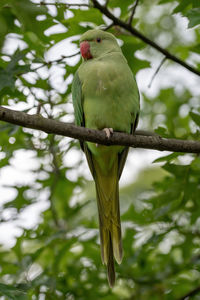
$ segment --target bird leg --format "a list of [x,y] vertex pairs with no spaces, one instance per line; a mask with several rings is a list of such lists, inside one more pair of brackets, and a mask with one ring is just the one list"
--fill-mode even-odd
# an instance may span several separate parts
[[103,131],[105,131],[107,139],[108,137],[108,140],[113,133],[113,128],[104,128]]
[[[108,140],[113,133],[113,128],[105,128],[103,130],[106,134],[106,138],[107,136]],[[95,144],[97,148],[99,145],[98,143]]]

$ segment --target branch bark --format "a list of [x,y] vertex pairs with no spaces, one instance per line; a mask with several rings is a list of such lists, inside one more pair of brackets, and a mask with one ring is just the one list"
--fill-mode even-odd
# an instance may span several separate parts
[[145,133],[137,132],[134,136],[132,135],[118,132],[114,132],[110,139],[105,136],[105,132],[87,128],[76,126],[74,124],[66,123],[50,119],[45,118],[38,114],[30,115],[26,113],[13,110],[0,106],[0,120],[13,124],[29,128],[43,131],[49,134],[55,134],[73,138],[78,139],[82,141],[89,141],[95,143],[106,145],[123,145],[138,148],[152,149],[162,151],[184,152],[189,153],[200,153],[200,142],[198,141],[187,140],[171,139],[162,138],[156,135],[149,135],[149,132]]
[[64,6],[68,8],[69,7],[75,6],[82,7],[89,7],[89,4],[79,3],[64,3],[60,2],[54,3],[41,1],[40,3],[36,3],[36,5],[46,6],[50,5],[51,6]]
[[98,9],[100,11],[111,20],[113,21],[114,25],[117,25],[123,28],[128,31],[133,35],[152,47],[162,53],[166,58],[171,60],[177,63],[195,74],[199,76],[200,76],[200,71],[194,68],[194,67],[183,61],[165,49],[158,45],[158,44],[151,40],[136,29],[129,23],[127,23],[114,16],[108,9],[107,7],[102,5],[96,0],[92,0],[94,7]]
[[187,300],[191,299],[189,298],[196,295],[200,293],[200,286],[199,286],[193,290],[189,292],[184,296],[178,299],[179,300],[186,300],[189,299]]

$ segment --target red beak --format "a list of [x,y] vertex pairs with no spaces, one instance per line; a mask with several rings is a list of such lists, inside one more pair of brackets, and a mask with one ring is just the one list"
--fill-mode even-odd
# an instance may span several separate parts
[[92,57],[90,50],[90,45],[88,41],[84,41],[80,43],[80,48],[81,54],[84,59],[91,59]]

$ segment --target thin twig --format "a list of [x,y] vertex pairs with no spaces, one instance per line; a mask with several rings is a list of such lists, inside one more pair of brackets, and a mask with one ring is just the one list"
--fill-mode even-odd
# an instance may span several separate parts
[[137,6],[139,2],[139,0],[136,0],[133,6],[131,14],[129,19],[128,24],[131,25],[136,11]]
[[51,139],[50,140],[49,150],[53,157],[53,181],[50,187],[50,194],[49,198],[50,204],[50,208],[55,225],[59,228],[61,228],[59,221],[59,219],[56,208],[54,203],[54,199],[53,198],[56,186],[59,180],[59,176],[60,172],[57,162],[56,152],[55,151],[54,147],[55,139],[55,135],[52,135]]
[[114,24],[112,21],[112,23],[104,28],[102,29],[105,31],[106,31],[115,25]]
[[56,64],[61,62],[65,59],[71,58],[76,56],[80,54],[80,51],[78,51],[78,52],[71,55],[66,56],[62,56],[62,57],[56,60],[49,61],[45,61],[39,66],[34,69],[33,69],[29,72],[34,72],[41,68],[45,66]]
[[109,3],[109,0],[106,0],[104,6],[106,6],[107,7]]
[[129,24],[114,16],[106,7],[102,5],[96,0],[92,0],[94,7],[98,9],[100,11],[111,20],[113,21],[114,25],[117,25],[125,29],[129,32],[134,36],[138,38],[144,42],[157,50],[163,54],[166,58],[171,60],[177,63],[197,75],[200,76],[200,71],[194,68],[194,67],[183,61],[165,49],[158,45],[158,44],[151,40]]
[[38,114],[39,116],[41,109],[42,105],[43,104],[39,102],[38,107],[37,105],[37,110],[36,114]]
[[162,138],[158,136],[154,136],[134,135],[118,132],[114,132],[110,138],[106,138],[105,132],[97,130],[76,126],[73,124],[61,122],[51,119],[44,118],[40,115],[30,115],[26,113],[13,110],[0,106],[0,120],[13,124],[43,131],[50,134],[55,134],[74,138],[78,139],[82,141],[89,141],[95,143],[106,145],[121,145],[128,146],[136,148],[152,149],[162,151],[168,151],[190,153],[196,153],[200,154],[200,142],[198,141],[187,140],[171,139]]
[[46,6],[50,5],[51,6],[61,6],[70,7],[74,6],[83,7],[89,7],[89,4],[79,3],[65,3],[59,2],[61,3],[55,2],[57,3],[51,3],[42,1],[39,3],[37,3],[37,5]]
[[148,85],[148,88],[151,88],[151,86],[153,82],[153,81],[158,73],[162,66],[166,60],[166,57],[164,57],[161,61],[157,68],[150,81]]

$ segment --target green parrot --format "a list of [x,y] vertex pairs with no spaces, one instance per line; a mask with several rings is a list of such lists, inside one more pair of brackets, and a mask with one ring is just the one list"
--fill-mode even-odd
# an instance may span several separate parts
[[[115,37],[110,33],[96,29],[85,32],[80,39],[80,49],[83,60],[74,77],[72,85],[72,95],[75,114],[75,121],[77,125],[99,130],[104,130],[108,139],[114,131],[124,132],[133,134],[137,125],[139,112],[139,95],[137,85],[133,75],[121,50]],[[106,146],[88,142],[80,142],[82,148],[85,153],[89,167],[95,182],[99,220],[101,251],[102,262],[107,266],[108,281],[111,287],[115,284],[115,276],[114,257],[119,265],[122,260],[123,253],[122,249],[120,215],[119,198],[119,181],[128,153],[128,147],[122,146]]]

